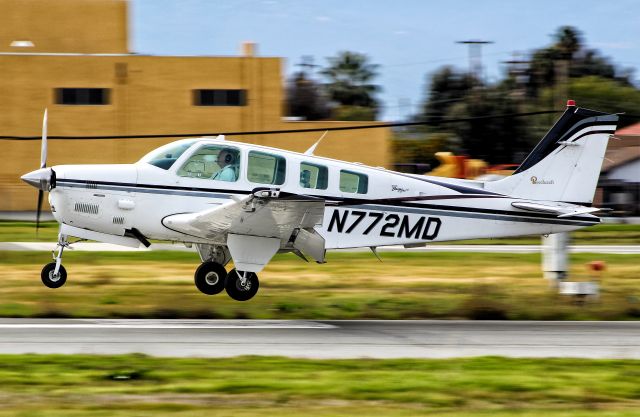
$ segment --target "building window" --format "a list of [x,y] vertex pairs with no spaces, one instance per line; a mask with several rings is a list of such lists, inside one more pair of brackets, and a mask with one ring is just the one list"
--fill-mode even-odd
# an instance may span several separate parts
[[340,191],[350,193],[366,194],[368,190],[368,179],[367,175],[362,174],[350,171],[342,170],[340,172]]
[[105,105],[109,104],[110,89],[104,88],[58,88],[55,90],[56,104],[69,105]]
[[247,101],[247,90],[225,89],[200,89],[198,90],[193,90],[194,94],[194,105],[199,106],[245,106]]

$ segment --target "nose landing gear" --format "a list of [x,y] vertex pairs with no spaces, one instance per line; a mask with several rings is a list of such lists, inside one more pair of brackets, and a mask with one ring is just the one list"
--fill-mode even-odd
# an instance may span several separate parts
[[62,264],[62,255],[65,247],[66,248],[71,246],[67,240],[67,236],[60,233],[57,246],[58,251],[57,255],[53,255],[54,251],[52,253],[54,262],[49,263],[44,266],[41,272],[41,279],[44,285],[50,288],[59,288],[65,284],[67,276],[66,270]]

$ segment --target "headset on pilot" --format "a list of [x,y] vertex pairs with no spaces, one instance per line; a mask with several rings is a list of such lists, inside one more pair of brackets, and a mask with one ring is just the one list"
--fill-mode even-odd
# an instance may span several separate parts
[[223,148],[218,154],[216,163],[222,168],[218,172],[217,171],[211,179],[215,180],[233,182],[237,180],[236,163],[236,155],[234,150],[227,148]]

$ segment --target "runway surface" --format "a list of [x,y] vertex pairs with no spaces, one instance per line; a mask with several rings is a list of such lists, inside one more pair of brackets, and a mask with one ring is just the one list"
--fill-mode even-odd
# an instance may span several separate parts
[[241,355],[273,355],[308,358],[444,358],[489,355],[520,357],[640,358],[640,322],[525,322],[503,321],[498,322],[476,321],[343,321],[213,320],[108,320],[86,319],[0,319],[0,353],[118,354],[141,353],[157,356],[170,356],[227,357]]

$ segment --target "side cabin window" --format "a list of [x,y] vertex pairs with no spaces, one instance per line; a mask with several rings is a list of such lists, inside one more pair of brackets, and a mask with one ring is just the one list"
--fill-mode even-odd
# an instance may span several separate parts
[[234,182],[238,179],[240,159],[240,153],[238,149],[221,145],[205,145],[198,149],[189,158],[180,168],[177,173],[179,176],[195,178],[210,179],[219,181]]
[[304,162],[300,163],[300,180],[299,185],[303,188],[319,189],[324,190],[328,188],[328,171],[327,167]]
[[366,194],[368,191],[368,177],[367,175],[345,170],[340,170],[340,191],[350,193]]
[[247,176],[248,180],[255,183],[279,185],[283,184],[285,180],[286,170],[286,161],[284,157],[257,151],[249,151]]

